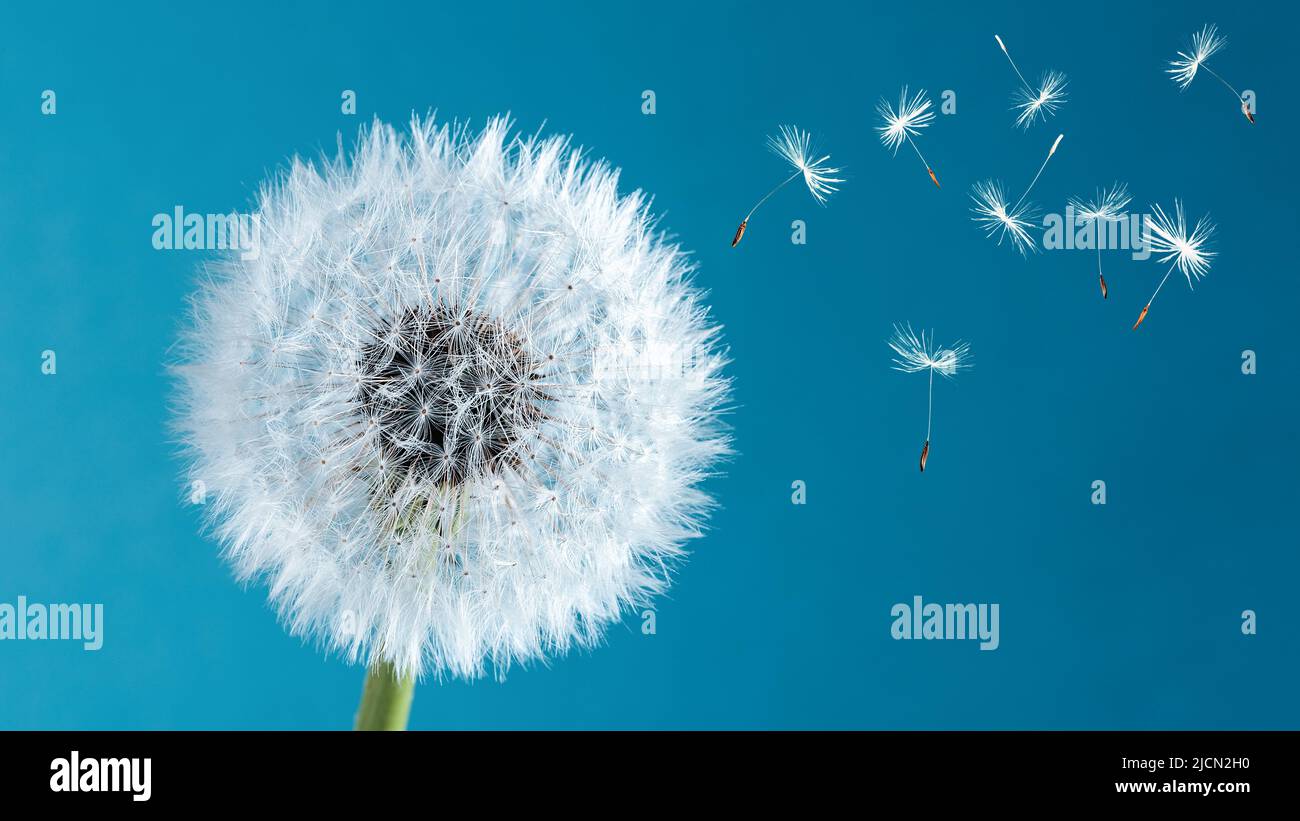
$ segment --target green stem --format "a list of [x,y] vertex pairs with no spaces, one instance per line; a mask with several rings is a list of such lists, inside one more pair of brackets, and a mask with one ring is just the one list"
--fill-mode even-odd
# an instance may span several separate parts
[[406,729],[414,690],[414,679],[409,675],[399,680],[392,664],[387,661],[379,661],[368,670],[354,729],[360,731],[400,731]]

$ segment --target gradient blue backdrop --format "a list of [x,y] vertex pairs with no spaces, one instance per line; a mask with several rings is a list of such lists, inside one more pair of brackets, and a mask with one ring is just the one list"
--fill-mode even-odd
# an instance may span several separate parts
[[[0,599],[104,603],[107,639],[98,653],[64,642],[0,642],[0,728],[347,728],[364,674],[286,634],[266,604],[264,587],[236,585],[185,499],[167,430],[168,355],[204,253],[153,250],[151,218],[158,212],[245,209],[262,179],[295,153],[315,155],[375,116],[403,123],[413,110],[475,120],[509,110],[524,129],[562,131],[623,168],[624,187],[650,190],[667,226],[693,251],[735,358],[737,457],[713,487],[723,506],[658,612],[658,634],[645,637],[635,616],[610,630],[605,647],[474,684],[425,682],[418,690],[411,725],[440,728],[1297,728],[1297,532],[1296,181],[1293,144],[1300,127],[1288,63],[1297,14],[1274,3],[848,4],[660,3],[601,9],[595,4],[262,4],[48,5],[0,11],[0,385]],[[1139,334],[1128,330],[1163,269],[1110,254],[1110,301],[1099,300],[1091,252],[1054,251],[1026,260],[986,239],[968,218],[970,183],[994,175],[1020,190],[1059,130],[1067,135],[1033,197],[1049,211],[1114,179],[1129,181],[1137,206],[1180,198],[1218,221],[1220,258],[1196,292],[1172,278]],[[727,245],[740,215],[785,170],[762,143],[784,121],[813,129],[850,178],[824,210],[793,185],[768,203],[738,250]],[[936,388],[935,443],[926,475],[915,470],[925,424],[925,376],[891,372],[885,338],[900,319],[973,343],[976,369]],[[889,607],[918,593],[930,600],[1001,603],[1001,649],[983,653],[971,642],[893,642]],[[873,106],[904,84],[957,94],[957,114],[939,117],[922,142],[945,187],[935,191],[913,155],[891,156],[875,139]],[[1205,75],[1180,94],[1163,64],[1205,22],[1216,22],[1231,40],[1213,67],[1258,96],[1258,126],[1247,124],[1224,88]],[[997,31],[1032,77],[1051,66],[1070,75],[1069,102],[1055,119],[1026,133],[1011,128],[1012,73],[991,37]],[[1258,351],[1259,374],[1241,375],[1241,351]],[[1108,482],[1108,505],[1090,505],[1092,480]],[[341,90],[357,91],[358,115],[340,114]],[[1259,635],[1241,634],[1242,610],[1257,610]],[[41,90],[57,91],[57,115],[41,116]],[[808,244],[790,243],[791,220],[807,220]],[[42,350],[57,351],[58,375],[41,375]],[[807,505],[790,504],[791,481],[807,482]],[[657,114],[641,114],[642,90],[657,92]]]

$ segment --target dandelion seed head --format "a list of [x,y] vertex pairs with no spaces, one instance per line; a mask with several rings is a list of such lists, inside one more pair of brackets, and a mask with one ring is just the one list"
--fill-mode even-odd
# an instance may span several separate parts
[[1001,182],[990,180],[977,183],[973,186],[971,197],[974,203],[972,219],[984,229],[987,236],[992,237],[996,235],[1000,246],[1004,240],[1008,240],[1023,256],[1030,251],[1037,251],[1036,241],[1029,231],[1035,226],[1031,221],[1034,211],[1031,203],[1023,203],[1010,207]]
[[897,111],[882,96],[877,106],[877,111],[885,124],[877,127],[882,143],[896,152],[905,140],[919,135],[921,129],[928,127],[932,122],[935,116],[931,108],[931,102],[924,89],[909,98],[906,85],[901,90]]
[[788,162],[802,174],[804,181],[810,192],[819,203],[824,204],[830,195],[838,190],[837,184],[842,183],[843,179],[835,177],[843,169],[828,165],[829,155],[814,159],[810,133],[793,126],[781,125],[778,130],[778,135],[768,137],[769,148]]
[[1158,205],[1151,205],[1151,213],[1144,219],[1144,240],[1151,251],[1161,263],[1173,262],[1191,286],[1205,276],[1216,253],[1207,247],[1216,230],[1215,226],[1206,215],[1198,220],[1190,233],[1182,200],[1175,200],[1174,210],[1171,216]]
[[1054,115],[1057,110],[1067,99],[1065,91],[1068,84],[1066,76],[1060,72],[1048,71],[1043,76],[1039,86],[1036,90],[1021,89],[1016,92],[1013,109],[1019,112],[1016,118],[1016,125],[1027,129],[1037,119],[1045,120],[1049,116]]
[[909,325],[895,324],[892,335],[887,344],[895,353],[893,369],[910,373],[932,370],[947,378],[972,366],[970,345],[959,341],[949,347],[935,347],[933,331],[916,334]]
[[1216,26],[1207,24],[1198,32],[1193,35],[1190,51],[1178,51],[1178,57],[1170,62],[1170,66],[1166,71],[1181,89],[1186,89],[1193,81],[1200,67],[1212,56],[1226,45],[1226,38],[1218,34]]
[[[584,159],[563,137],[513,136],[508,121],[493,119],[481,132],[416,119],[404,134],[377,122],[363,133],[354,151],[315,165],[300,161],[263,188],[256,211],[261,243],[252,259],[234,252],[219,263],[193,299],[193,318],[182,339],[176,429],[187,451],[189,481],[202,480],[208,489],[206,517],[240,578],[263,578],[286,625],[357,662],[391,661],[402,674],[471,677],[596,643],[606,626],[663,591],[689,540],[699,536],[711,502],[697,485],[729,448],[718,416],[728,394],[718,330],[691,284],[687,255],[658,234],[642,193],[618,194],[616,169]],[[638,353],[666,349],[685,352],[667,368],[638,368]]]

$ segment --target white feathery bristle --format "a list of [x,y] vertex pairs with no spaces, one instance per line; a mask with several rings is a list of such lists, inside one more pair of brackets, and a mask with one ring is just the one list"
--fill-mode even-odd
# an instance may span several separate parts
[[884,124],[876,128],[884,145],[889,148],[893,149],[895,153],[905,140],[919,135],[921,130],[929,126],[935,117],[931,102],[924,88],[909,98],[907,86],[903,86],[896,111],[882,96],[877,105],[877,111]]
[[1175,200],[1173,215],[1166,213],[1157,203],[1151,206],[1151,212],[1144,220],[1144,239],[1151,252],[1161,263],[1172,262],[1185,277],[1190,287],[1206,275],[1217,253],[1206,248],[1217,229],[1207,216],[1203,216],[1189,232],[1184,207],[1181,200]]
[[1025,257],[1029,251],[1038,252],[1036,242],[1030,231],[1034,226],[1030,220],[1034,213],[1034,207],[1031,203],[1023,202],[1014,206],[1009,205],[1001,181],[988,180],[974,184],[971,196],[974,203],[972,219],[984,229],[987,236],[992,237],[996,235],[1000,246],[1004,239],[1009,239],[1015,248]]
[[903,325],[895,324],[888,346],[895,352],[893,368],[899,371],[911,373],[933,370],[947,378],[972,366],[969,344],[961,341],[947,347],[939,348],[934,345],[934,331],[915,333],[909,324]]
[[1216,26],[1207,24],[1200,31],[1193,35],[1190,51],[1178,51],[1178,57],[1170,62],[1170,66],[1166,71],[1180,88],[1185,90],[1193,81],[1200,67],[1212,56],[1226,45],[1226,38],[1218,34]]
[[1080,198],[1071,197],[1068,202],[1075,212],[1075,221],[1086,224],[1097,222],[1115,222],[1123,219],[1125,211],[1131,200],[1125,183],[1116,182],[1110,189],[1098,189],[1094,199],[1086,201]]
[[1043,76],[1037,89],[1019,89],[1014,96],[1015,102],[1013,108],[1019,111],[1016,120],[1016,125],[1027,129],[1037,119],[1045,120],[1049,115],[1053,115],[1056,111],[1068,98],[1065,92],[1068,82],[1064,74],[1054,71],[1047,71]]

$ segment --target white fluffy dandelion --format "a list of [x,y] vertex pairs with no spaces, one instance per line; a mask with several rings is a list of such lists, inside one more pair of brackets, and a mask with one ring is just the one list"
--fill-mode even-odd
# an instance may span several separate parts
[[1069,205],[1073,208],[1076,223],[1091,226],[1095,236],[1094,243],[1097,249],[1097,260],[1100,289],[1104,300],[1108,295],[1108,290],[1102,269],[1101,256],[1105,224],[1122,221],[1125,217],[1127,207],[1131,200],[1125,184],[1118,182],[1108,189],[1101,189],[1097,191],[1095,198],[1086,201],[1080,198],[1070,198]]
[[895,324],[893,334],[887,344],[894,351],[893,368],[901,372],[912,373],[929,371],[929,393],[926,436],[919,462],[920,471],[924,472],[928,458],[932,427],[933,391],[933,375],[937,372],[946,378],[951,378],[961,371],[971,367],[971,353],[969,344],[960,341],[948,347],[936,347],[933,332],[917,334],[908,326]]
[[977,183],[973,186],[971,197],[974,203],[972,220],[985,229],[986,236],[997,236],[999,246],[1006,238],[1024,256],[1030,251],[1037,252],[1037,245],[1030,231],[1034,226],[1032,220],[1037,208],[1026,200],[1063,138],[1061,133],[1056,139],[1030,184],[1014,204],[1009,205],[1001,181],[990,180]]
[[372,667],[366,697],[383,669],[398,686],[420,674],[473,677],[597,642],[605,627],[665,588],[687,540],[698,537],[711,500],[697,486],[728,447],[717,416],[727,393],[717,327],[689,281],[692,266],[682,251],[659,237],[641,192],[619,196],[616,169],[583,159],[566,138],[512,137],[508,121],[494,118],[480,133],[416,119],[403,135],[376,121],[352,153],[315,166],[301,162],[263,189],[257,210],[263,243],[256,259],[227,258],[194,298],[192,328],[185,334],[178,427],[191,458],[190,478],[207,484],[210,520],[240,578],[262,577],[288,626]]
[[915,151],[936,187],[940,187],[936,174],[920,151],[913,138],[920,135],[921,131],[932,123],[935,115],[931,108],[931,101],[923,89],[910,98],[905,85],[900,94],[898,106],[896,111],[883,96],[878,102],[877,111],[884,124],[877,127],[882,143],[896,154],[903,142],[907,142]]
[[1068,82],[1066,76],[1061,72],[1050,70],[1044,72],[1038,86],[1031,86],[1021,72],[999,35],[994,34],[996,41],[1011,65],[1022,85],[1013,95],[1013,110],[1018,112],[1015,122],[1017,126],[1027,129],[1037,118],[1045,121],[1048,116],[1054,115],[1059,107],[1067,100],[1066,89]]
[[1255,123],[1254,114],[1249,104],[1240,92],[1206,64],[1208,60],[1226,46],[1226,39],[1218,33],[1216,26],[1207,24],[1198,32],[1193,35],[1190,48],[1186,51],[1179,51],[1177,57],[1171,61],[1166,71],[1181,90],[1187,89],[1202,68],[1232,92],[1238,103],[1241,111],[1251,124]]
[[1180,200],[1175,200],[1174,212],[1171,216],[1158,205],[1151,205],[1151,213],[1144,219],[1144,241],[1154,257],[1161,263],[1170,262],[1169,267],[1152,296],[1141,312],[1132,329],[1136,330],[1144,321],[1151,305],[1172,272],[1176,269],[1185,276],[1190,288],[1207,274],[1216,252],[1209,250],[1207,245],[1217,229],[1207,216],[1202,216],[1189,232],[1183,204]]
[[793,126],[782,125],[777,136],[768,136],[768,147],[795,168],[794,173],[773,188],[757,201],[740,224],[733,238],[732,248],[740,242],[746,230],[748,221],[763,203],[791,181],[802,176],[809,191],[817,202],[824,205],[830,195],[839,189],[837,185],[845,180],[834,177],[843,169],[828,166],[829,154],[815,158],[810,134]]

